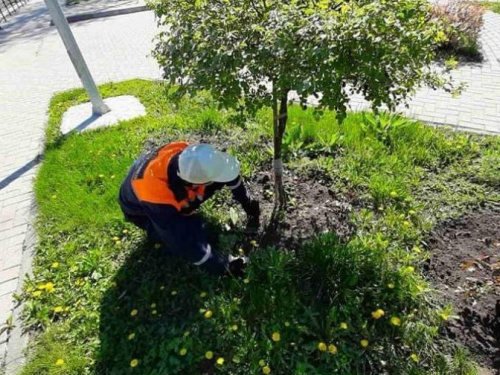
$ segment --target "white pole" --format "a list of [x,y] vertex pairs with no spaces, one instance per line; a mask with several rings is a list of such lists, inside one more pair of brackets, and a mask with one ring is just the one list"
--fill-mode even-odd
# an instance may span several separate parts
[[83,85],[89,96],[92,104],[92,109],[94,114],[101,115],[110,111],[110,108],[104,103],[87,66],[71,30],[67,21],[57,0],[44,0],[54,23],[66,47],[69,56],[81,80]]

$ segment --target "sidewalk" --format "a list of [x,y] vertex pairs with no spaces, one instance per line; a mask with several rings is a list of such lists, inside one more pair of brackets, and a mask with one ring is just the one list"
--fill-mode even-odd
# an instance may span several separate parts
[[[42,0],[33,0],[7,22],[2,24],[0,32],[0,283],[0,324],[4,322],[13,311],[12,294],[21,287],[19,276],[24,274],[23,259],[29,262],[32,238],[26,239],[33,217],[33,200],[32,181],[39,165],[49,100],[55,92],[82,86],[78,78],[55,28],[49,26],[50,19]],[[424,89],[419,91],[408,110],[404,109],[407,114],[429,122],[453,125],[461,129],[500,134],[500,15],[487,12],[481,38],[485,55],[484,64],[463,66],[455,72],[455,77],[469,84],[466,92],[456,99],[445,93]],[[136,78],[160,78],[160,71],[155,61],[149,56],[153,46],[152,40],[156,33],[154,15],[150,11],[73,23],[71,27],[95,80],[99,83]],[[135,4],[140,0],[98,0],[101,8]],[[4,357],[7,346],[7,334],[0,335],[0,362]],[[71,14],[88,11],[88,2],[68,9]],[[355,110],[365,108],[367,103],[355,97],[350,108]],[[8,362],[19,360],[10,351]]]
[[[455,98],[442,90],[437,91],[427,88],[420,89],[412,99],[408,108],[401,106],[396,109],[409,117],[416,118],[436,126],[446,124],[458,129],[472,132],[488,134],[500,134],[500,15],[487,10],[484,16],[484,25],[480,37],[484,61],[480,63],[461,64],[457,70],[453,71],[453,77],[456,82],[464,82],[466,86],[465,90],[459,97]],[[364,100],[361,95],[356,95],[351,98],[349,109],[355,111],[370,109],[369,103]],[[314,104],[314,99],[310,101]]]
[[[0,34],[0,325],[13,313],[12,295],[20,286],[19,279],[23,257],[30,258],[25,241],[33,216],[33,197],[32,184],[40,159],[49,100],[55,92],[82,86],[55,28],[49,26],[50,18],[42,0],[33,0],[7,22],[3,24]],[[160,79],[160,71],[154,59],[149,56],[153,46],[152,40],[157,30],[153,14],[149,11],[75,23],[71,26],[82,52],[97,83],[137,78]],[[5,359],[7,333],[0,335],[0,363]],[[87,4],[72,6],[71,13],[82,11]],[[112,1],[101,1],[102,7],[110,8]],[[124,4],[136,4],[137,0],[120,1],[120,6]],[[9,362],[18,359],[9,357]]]
[[[500,15],[489,11],[484,14],[484,25],[480,37],[484,59],[482,63],[464,65],[455,70],[453,76],[457,81],[465,82],[467,86],[465,90],[459,97],[454,99],[448,94],[442,91],[436,91],[429,89],[420,90],[412,101],[409,109],[400,106],[400,111],[411,117],[435,124],[447,124],[462,130],[493,134],[500,134]],[[366,103],[358,99],[352,107],[356,110],[366,107]]]

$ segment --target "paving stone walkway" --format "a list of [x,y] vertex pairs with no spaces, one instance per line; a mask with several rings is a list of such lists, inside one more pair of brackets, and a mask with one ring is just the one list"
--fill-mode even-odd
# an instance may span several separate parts
[[[457,98],[452,98],[451,95],[441,90],[437,91],[428,88],[420,89],[412,100],[409,109],[402,106],[397,109],[411,117],[415,117],[421,120],[438,125],[447,124],[460,129],[474,132],[494,134],[500,134],[500,15],[489,11],[484,14],[484,25],[480,37],[484,58],[482,63],[463,64],[453,72],[453,77],[456,81],[463,82],[467,85],[466,90]],[[360,97],[355,97],[351,103],[351,109],[359,110],[368,108],[368,104]]]
[[[33,217],[30,213],[33,207],[32,181],[39,164],[49,101],[55,92],[82,86],[55,28],[49,26],[50,19],[42,0],[33,0],[6,23],[2,23],[0,34],[0,326],[11,315],[14,304],[11,296],[19,287],[19,279],[25,246],[25,238]],[[71,27],[95,80],[99,83],[136,78],[160,79],[160,71],[155,61],[150,55],[156,30],[153,12],[137,13],[74,23]],[[0,363],[5,359],[7,335],[5,331],[0,337]],[[108,9],[113,1],[102,1],[99,10]],[[78,5],[66,12],[73,14],[78,12]],[[129,4],[136,4],[138,0],[125,0]],[[87,11],[85,3],[80,9]]]
[[[20,277],[25,271],[22,262],[32,241],[31,236],[26,240],[32,220],[33,200],[32,181],[40,161],[49,100],[54,93],[81,85],[56,30],[48,25],[50,20],[42,0],[33,0],[1,27],[0,34],[0,324],[11,315],[13,307],[12,294],[21,287]],[[447,124],[471,131],[500,134],[500,15],[489,12],[485,14],[485,24],[481,37],[485,58],[484,64],[465,65],[455,72],[455,77],[467,83],[469,89],[460,97],[454,100],[447,93],[425,89],[419,91],[408,109],[401,109],[406,113],[432,123]],[[99,83],[135,78],[160,78],[160,72],[155,62],[149,55],[153,45],[152,40],[156,32],[154,17],[151,11],[75,23],[71,25],[73,31],[95,80]],[[7,333],[0,334],[0,362],[4,359],[7,346]],[[85,4],[66,10],[73,14],[79,11],[89,11],[89,3]],[[366,103],[359,98],[354,98],[352,109],[366,108]],[[96,3],[103,7],[115,6],[117,0],[102,0]],[[140,0],[124,0],[134,5]]]

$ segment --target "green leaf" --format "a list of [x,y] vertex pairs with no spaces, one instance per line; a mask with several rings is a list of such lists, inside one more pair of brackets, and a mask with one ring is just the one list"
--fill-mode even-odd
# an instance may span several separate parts
[[239,218],[237,213],[235,209],[232,206],[229,211],[229,213],[230,219],[234,227],[235,226],[236,226],[238,222]]

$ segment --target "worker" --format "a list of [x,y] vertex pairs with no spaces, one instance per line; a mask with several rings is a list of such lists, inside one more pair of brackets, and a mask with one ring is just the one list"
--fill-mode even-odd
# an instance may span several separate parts
[[256,231],[260,224],[260,211],[258,201],[252,200],[240,175],[240,164],[235,158],[227,153],[218,151],[208,144],[190,144],[183,142],[176,142],[165,145],[153,153],[143,153],[133,164],[120,189],[119,201],[126,220],[145,230],[153,241],[164,243],[167,253],[179,256],[191,263],[216,274],[242,275],[248,261],[247,257],[218,254],[209,242],[206,223],[197,213],[197,209],[217,191],[225,187],[232,191],[233,198],[241,204],[247,215],[247,229]]

